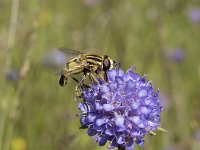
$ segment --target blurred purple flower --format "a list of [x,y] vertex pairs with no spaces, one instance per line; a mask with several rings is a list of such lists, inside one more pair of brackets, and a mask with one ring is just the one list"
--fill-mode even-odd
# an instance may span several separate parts
[[190,13],[188,14],[191,21],[191,22],[196,23],[200,23],[200,8],[194,8],[196,9],[192,9],[188,12]]
[[20,71],[16,69],[11,69],[7,71],[6,74],[6,80],[14,82],[17,82],[20,78]]
[[177,62],[180,62],[184,60],[185,56],[183,49],[175,49],[172,53],[172,59]]
[[84,4],[89,7],[91,7],[95,5],[100,1],[102,0],[83,0]]
[[161,101],[162,106],[164,106],[164,108],[168,107],[169,103],[169,99],[168,95],[167,95],[164,93],[160,93],[159,98],[160,103]]
[[135,70],[131,67],[125,74],[122,69],[114,69],[107,72],[108,78],[108,82],[104,82],[102,79],[98,79],[100,84],[95,84],[90,88],[83,88],[83,99],[87,102],[81,102],[78,107],[82,111],[81,124],[82,127],[88,127],[87,132],[89,136],[93,136],[97,134],[97,141],[101,147],[108,141],[110,141],[109,148],[120,147],[124,147],[124,149],[129,150],[134,149],[134,142],[140,146],[144,144],[144,139],[145,134],[150,133],[155,130],[161,126],[160,121],[160,114],[163,109],[161,104],[158,98],[158,91],[154,91],[151,82],[146,81],[145,77],[139,77],[141,76],[133,71]]
[[168,146],[163,150],[177,150],[176,146],[172,145]]
[[63,66],[66,62],[66,59],[64,53],[58,50],[52,50],[48,52],[42,57],[42,62],[45,67],[59,67]]
[[197,129],[194,135],[194,139],[197,141],[200,141],[200,129]]
[[180,63],[181,62],[185,59],[185,54],[183,49],[179,48],[175,48],[175,49],[168,51],[167,50],[167,49],[162,51],[162,53],[166,59],[176,62]]

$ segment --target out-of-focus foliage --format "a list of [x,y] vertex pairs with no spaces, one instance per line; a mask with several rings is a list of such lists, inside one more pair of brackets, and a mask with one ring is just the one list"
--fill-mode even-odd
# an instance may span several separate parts
[[157,132],[157,136],[149,137],[145,138],[146,142],[144,146],[139,148],[136,145],[135,149],[162,150],[198,150],[200,146],[199,132],[200,128],[200,58],[200,0],[148,0],[150,1],[142,0],[85,0],[63,1],[59,0],[55,1],[51,0],[0,0],[0,73],[1,73],[0,84],[0,150],[54,150],[77,149],[87,150],[104,149],[107,147],[99,147],[94,138],[89,137],[84,130],[79,129],[79,119],[76,114],[79,113],[77,106],[78,102],[74,100],[75,95],[74,91],[75,83],[70,79],[68,86],[61,88],[58,83],[59,77],[53,75],[63,62],[63,56],[54,50],[56,47],[67,47],[75,49],[94,51],[94,53],[107,54],[112,58],[121,63],[121,67],[125,70],[130,66],[134,66],[137,68],[136,72],[143,74],[148,74],[148,78],[152,81],[155,87],[160,89],[160,98],[165,108],[162,114],[162,122],[163,128],[167,129],[168,133]]

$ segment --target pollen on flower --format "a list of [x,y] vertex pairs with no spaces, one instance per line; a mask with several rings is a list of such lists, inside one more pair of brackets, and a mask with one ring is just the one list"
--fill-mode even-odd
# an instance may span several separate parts
[[134,144],[141,146],[144,144],[144,139],[145,134],[151,134],[156,130],[161,127],[160,120],[160,114],[163,109],[158,97],[159,94],[157,90],[154,90],[151,82],[146,81],[145,77],[139,77],[141,76],[133,71],[135,70],[131,67],[125,74],[122,69],[112,69],[107,72],[108,82],[104,82],[102,79],[98,79],[100,84],[93,84],[92,87],[83,89],[83,98],[86,103],[82,102],[79,105],[79,109],[83,114],[80,121],[82,126],[87,126],[87,132],[89,136],[97,135],[97,141],[101,147],[108,141],[110,142],[109,148],[113,148],[118,147],[119,149],[123,149],[130,150],[134,148]]

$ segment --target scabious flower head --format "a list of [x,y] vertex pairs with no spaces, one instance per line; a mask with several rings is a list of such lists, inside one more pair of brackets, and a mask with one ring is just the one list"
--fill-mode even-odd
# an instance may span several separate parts
[[134,72],[134,70],[132,67],[125,73],[120,69],[112,69],[107,72],[108,82],[99,79],[99,84],[95,84],[90,88],[83,88],[83,97],[84,101],[79,103],[79,108],[83,114],[81,118],[81,126],[87,127],[87,132],[89,136],[97,135],[97,141],[101,147],[108,141],[110,141],[109,148],[120,147],[124,147],[124,149],[129,150],[134,149],[134,143],[139,144],[137,145],[142,146],[144,142],[143,138],[145,134],[150,133],[160,127],[160,114],[162,110],[162,106],[158,100],[158,91],[154,91],[151,82],[148,82],[145,78]]

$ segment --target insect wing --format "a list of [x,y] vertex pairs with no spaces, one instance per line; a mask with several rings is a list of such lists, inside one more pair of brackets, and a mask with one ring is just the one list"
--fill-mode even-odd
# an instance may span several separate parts
[[63,68],[61,68],[55,72],[54,75],[57,76],[63,75]]
[[76,50],[68,48],[58,48],[58,50],[59,50],[66,54],[67,55],[71,55],[75,56],[86,53],[84,52],[83,52]]

